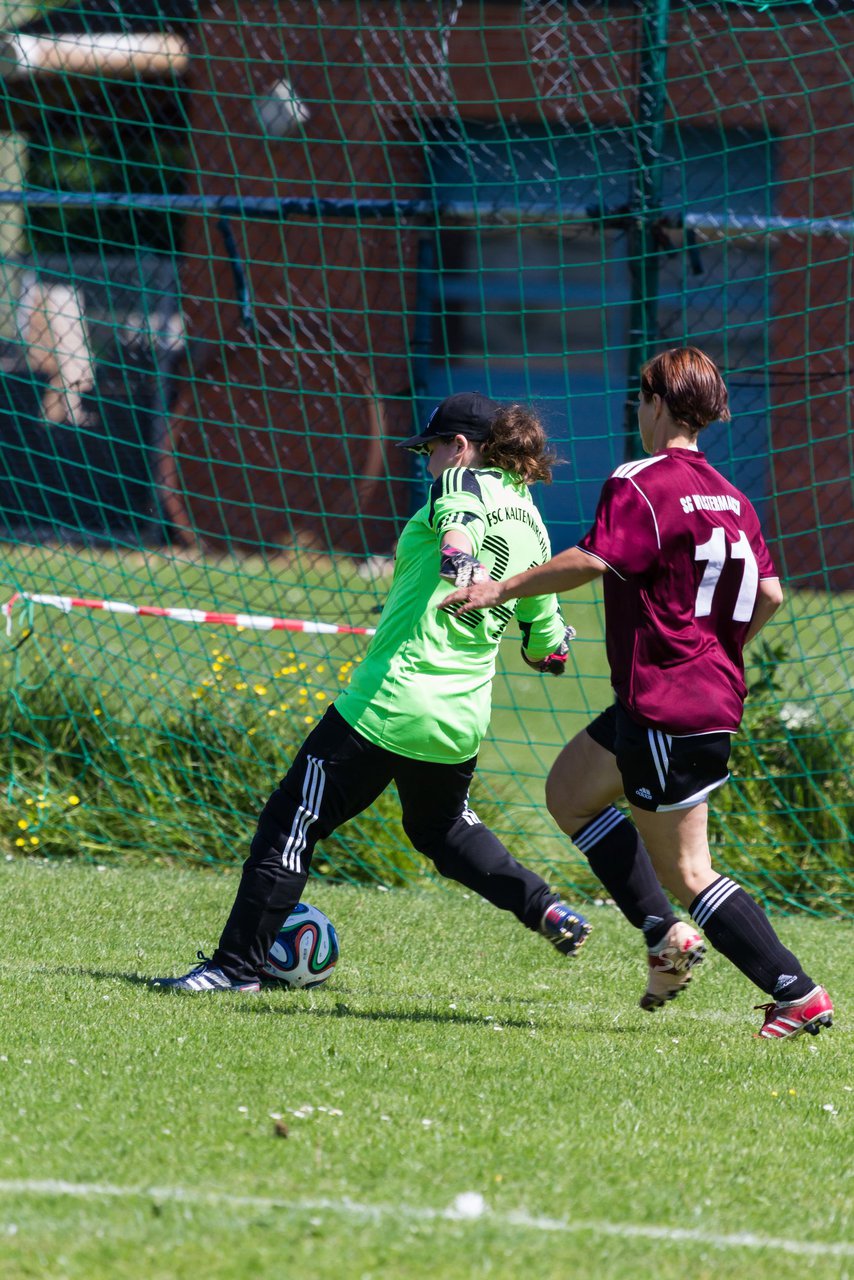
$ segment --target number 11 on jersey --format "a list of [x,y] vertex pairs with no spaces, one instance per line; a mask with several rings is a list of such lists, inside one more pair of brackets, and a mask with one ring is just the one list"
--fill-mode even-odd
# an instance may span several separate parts
[[757,562],[745,532],[740,529],[738,540],[730,544],[722,527],[714,527],[709,541],[696,545],[694,560],[707,562],[697,593],[695,604],[695,617],[710,616],[714,593],[725,567],[728,555],[731,560],[741,560],[743,564],[741,584],[733,613],[733,620],[739,622],[749,622],[753,615],[758,589],[759,575]]

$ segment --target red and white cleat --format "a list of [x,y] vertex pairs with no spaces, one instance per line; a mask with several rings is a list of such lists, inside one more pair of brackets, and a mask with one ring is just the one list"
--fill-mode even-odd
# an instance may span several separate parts
[[762,1027],[756,1035],[762,1038],[782,1039],[796,1037],[805,1031],[817,1036],[821,1027],[832,1027],[833,1005],[827,992],[822,986],[816,986],[813,990],[799,1000],[788,1002],[772,1002],[754,1007],[765,1010],[765,1019]]
[[692,971],[705,957],[706,947],[700,935],[693,927],[682,921],[677,921],[668,931],[661,943],[648,953],[649,974],[647,987],[639,1002],[642,1009],[650,1011],[656,1010],[680,994],[692,979]]

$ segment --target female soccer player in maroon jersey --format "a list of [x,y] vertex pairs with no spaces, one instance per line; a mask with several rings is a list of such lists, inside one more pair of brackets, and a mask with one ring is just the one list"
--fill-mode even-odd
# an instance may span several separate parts
[[[706,950],[698,933],[673,914],[661,885],[685,907],[711,943],[771,998],[759,1036],[783,1039],[832,1024],[831,999],[781,943],[762,909],[734,880],[713,870],[707,836],[708,794],[727,781],[731,736],[740,725],[746,693],[742,652],[782,603],[782,590],[754,510],[747,498],[708,463],[696,444],[700,432],[712,422],[729,418],[726,389],[716,365],[701,351],[690,347],[666,350],[643,367],[637,418],[646,458],[619,466],[603,486],[593,526],[579,543],[548,562],[502,582],[481,581],[447,599],[462,612],[550,591],[567,591],[603,576],[606,644],[616,702],[566,745],[552,768],[546,789],[548,807],[560,827],[572,838],[629,921],[644,931],[649,954],[649,981],[640,1006],[654,1010],[683,991]],[[612,803],[622,792],[631,807],[632,823]]]

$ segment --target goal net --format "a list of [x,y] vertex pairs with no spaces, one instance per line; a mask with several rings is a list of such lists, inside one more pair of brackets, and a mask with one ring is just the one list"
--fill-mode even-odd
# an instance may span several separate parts
[[[852,277],[852,12],[841,0],[806,3],[640,0],[633,3],[238,0],[18,5],[18,27],[2,36],[0,170],[0,501],[8,684],[1,830],[8,853],[234,864],[245,856],[256,813],[300,742],[361,660],[387,591],[400,528],[427,497],[424,464],[393,448],[452,390],[534,403],[561,458],[554,483],[535,492],[556,550],[573,544],[589,525],[604,477],[638,450],[633,406],[640,363],[657,349],[692,342],[716,358],[729,384],[733,421],[709,429],[705,452],[756,504],[787,590],[786,604],[749,654],[751,696],[729,786],[715,796],[712,827],[717,863],[774,904],[820,912],[853,912],[850,789]],[[517,854],[569,895],[598,892],[582,857],[556,830],[544,808],[543,779],[560,746],[610,701],[598,587],[563,601],[578,634],[563,681],[537,679],[505,640],[472,804]],[[314,869],[333,877],[400,885],[424,877],[389,796],[326,842]]]

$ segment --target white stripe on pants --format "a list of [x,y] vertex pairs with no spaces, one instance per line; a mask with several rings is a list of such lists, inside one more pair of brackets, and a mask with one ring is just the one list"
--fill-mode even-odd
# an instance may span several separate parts
[[305,848],[308,828],[319,819],[326,779],[322,761],[309,755],[303,784],[301,802],[296,812],[289,835],[282,852],[282,863],[285,868],[298,873],[302,873],[301,854]]

